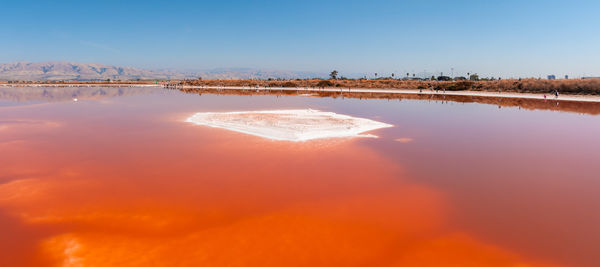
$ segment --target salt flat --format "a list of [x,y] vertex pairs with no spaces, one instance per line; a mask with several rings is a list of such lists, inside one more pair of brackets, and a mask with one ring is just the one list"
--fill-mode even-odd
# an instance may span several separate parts
[[294,109],[288,110],[245,111],[239,112],[203,112],[197,113],[185,120],[194,124],[220,128],[275,140],[300,142],[316,139],[348,137],[377,137],[370,134],[364,134],[362,133],[381,128],[392,127],[392,125],[363,118],[358,118],[346,115],[310,109]]

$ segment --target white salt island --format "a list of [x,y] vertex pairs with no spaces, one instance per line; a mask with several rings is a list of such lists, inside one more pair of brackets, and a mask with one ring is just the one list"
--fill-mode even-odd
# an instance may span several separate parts
[[220,128],[252,135],[275,140],[288,141],[306,141],[315,139],[349,137],[377,137],[370,134],[361,134],[365,132],[381,128],[392,127],[392,125],[363,118],[358,118],[331,112],[326,112],[310,109],[299,109],[295,110],[278,110],[256,111],[232,112],[203,112],[197,113],[185,120],[194,124]]

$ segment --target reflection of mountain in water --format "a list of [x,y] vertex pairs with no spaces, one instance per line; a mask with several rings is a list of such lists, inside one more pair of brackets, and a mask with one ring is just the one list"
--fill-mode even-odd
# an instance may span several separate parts
[[12,87],[8,88],[0,88],[0,107],[2,102],[56,102],[73,101],[73,99],[84,100],[97,100],[107,98],[122,96],[129,96],[146,94],[161,91],[161,88],[135,87]]

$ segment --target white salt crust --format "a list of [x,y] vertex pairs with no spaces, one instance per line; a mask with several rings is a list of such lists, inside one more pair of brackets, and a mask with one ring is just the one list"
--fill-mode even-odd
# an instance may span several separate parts
[[393,125],[362,118],[358,118],[331,112],[326,112],[310,109],[299,109],[295,110],[277,110],[255,111],[233,112],[203,112],[197,113],[185,120],[187,121],[196,124],[229,130],[275,140],[296,142],[327,138],[356,137],[378,137],[370,134],[362,134],[362,133],[382,128],[393,127]]

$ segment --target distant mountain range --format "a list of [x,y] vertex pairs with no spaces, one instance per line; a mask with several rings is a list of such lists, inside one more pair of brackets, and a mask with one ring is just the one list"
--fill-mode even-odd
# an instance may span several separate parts
[[0,80],[20,80],[33,81],[56,80],[147,80],[170,80],[193,79],[201,78],[204,79],[261,79],[278,78],[285,79],[326,77],[328,74],[318,73],[296,72],[288,71],[234,68],[230,69],[217,69],[199,72],[184,72],[169,70],[149,70],[137,68],[112,66],[93,63],[57,62],[41,62],[37,63],[23,62],[13,62],[15,63],[0,64]]

